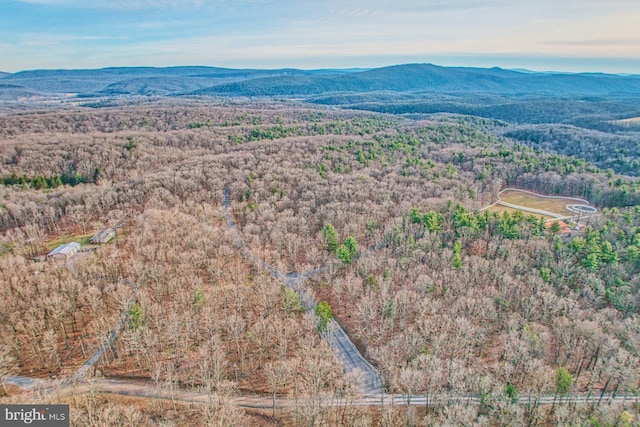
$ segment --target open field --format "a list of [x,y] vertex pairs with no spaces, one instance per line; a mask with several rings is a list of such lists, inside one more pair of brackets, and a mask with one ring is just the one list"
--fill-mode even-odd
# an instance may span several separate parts
[[[487,209],[488,211],[493,213],[497,213],[501,215],[505,212],[512,214],[518,212],[522,212],[520,210],[506,206],[496,204]],[[554,218],[550,216],[534,213],[524,212],[525,215],[532,215],[537,218],[542,218],[546,220],[550,220]]]
[[96,233],[89,233],[87,234],[66,235],[47,242],[45,244],[46,250],[50,251],[54,249],[60,245],[65,244],[71,242],[76,242],[83,246],[89,245],[91,237]]
[[578,201],[567,198],[548,198],[517,190],[508,190],[503,192],[499,196],[501,201],[515,205],[556,213],[560,215],[567,216],[572,215],[572,212],[565,208],[567,204],[579,204]]
[[624,125],[627,124],[640,124],[640,117],[633,117],[635,118],[630,118],[618,120],[613,121],[613,123]]

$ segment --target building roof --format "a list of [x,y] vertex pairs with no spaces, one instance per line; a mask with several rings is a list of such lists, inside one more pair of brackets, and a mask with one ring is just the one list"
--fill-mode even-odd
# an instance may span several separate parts
[[546,223],[546,228],[549,229],[554,222],[556,222],[560,225],[561,229],[560,233],[570,233],[572,232],[572,228],[566,222],[559,220],[555,221],[551,221]]
[[61,245],[56,248],[48,254],[46,255],[48,256],[52,256],[57,254],[68,255],[73,252],[79,249],[81,245],[79,243],[75,242],[69,242],[69,243]]
[[113,237],[115,236],[115,231],[110,229],[108,230],[101,230],[93,236],[91,237],[90,241],[93,242],[101,243],[105,243]]

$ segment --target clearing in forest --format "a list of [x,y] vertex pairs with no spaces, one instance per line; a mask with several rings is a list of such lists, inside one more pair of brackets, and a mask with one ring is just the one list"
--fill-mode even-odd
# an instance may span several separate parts
[[[589,202],[583,199],[553,196],[545,196],[522,190],[514,189],[506,189],[498,194],[499,200],[489,208],[490,211],[502,213],[506,210],[512,212],[516,210],[520,210],[527,214],[532,214],[539,217],[543,217],[546,220],[555,220],[561,218],[565,218],[575,216],[576,212],[569,210],[567,206],[589,206]],[[591,213],[586,211],[583,213]]]
[[86,234],[80,234],[68,235],[62,236],[52,240],[46,242],[45,245],[47,251],[51,251],[60,245],[75,241],[81,244],[81,246],[85,246],[90,244],[90,238],[96,233],[88,233]]
[[[489,212],[495,212],[501,215],[505,212],[508,212],[510,215],[522,210],[518,209],[509,207],[499,204],[495,204],[489,208]],[[550,220],[554,218],[554,217],[548,215],[536,214],[528,212],[525,212],[525,214],[533,215],[537,218],[541,217],[546,220]]]
[[624,125],[634,124],[632,125],[640,124],[640,117],[632,117],[634,118],[630,118],[618,120],[613,121],[613,123]]

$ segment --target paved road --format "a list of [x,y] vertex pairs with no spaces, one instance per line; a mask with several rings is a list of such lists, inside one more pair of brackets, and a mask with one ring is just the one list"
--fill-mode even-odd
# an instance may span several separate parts
[[[356,347],[351,341],[346,333],[336,322],[332,320],[326,336],[337,358],[342,364],[345,372],[357,378],[362,392],[366,394],[382,394],[383,381],[379,373],[360,353]],[[228,226],[234,233],[234,244],[246,258],[259,268],[270,273],[275,278],[298,293],[304,308],[309,311],[315,308],[317,302],[307,290],[304,284],[305,280],[318,275],[330,267],[332,263],[300,273],[281,273],[274,267],[252,254],[246,247],[238,231],[231,211],[230,196],[230,188],[227,184],[224,189],[223,204],[225,211]]]
[[382,379],[377,371],[362,355],[351,341],[346,333],[338,323],[333,318],[328,326],[327,337],[337,357],[345,368],[347,372],[355,376],[358,380],[362,390],[366,394],[380,394],[383,389]]
[[[62,384],[57,390],[59,396],[66,395],[76,395],[90,392],[90,391],[152,399],[163,399],[189,403],[209,404],[210,400],[207,394],[176,388],[171,389],[164,387],[159,388],[151,381],[121,380],[109,380],[105,379]],[[448,395],[432,396],[427,400],[423,395],[376,394],[378,395],[366,395],[356,399],[349,399],[348,403],[343,399],[327,396],[322,405],[326,407],[355,406],[379,406],[388,405],[435,406],[451,404],[465,404],[476,405],[480,404],[480,398],[475,395]],[[552,395],[535,397],[522,395],[519,399],[518,404],[526,406],[546,406],[554,404],[559,405],[578,403],[604,404],[612,402],[632,402],[638,404],[639,396],[616,395],[610,394],[581,394],[577,393],[562,397],[556,397]],[[271,409],[273,404],[272,397],[264,395],[245,395],[231,397],[231,403],[240,407],[258,409]],[[275,407],[281,409],[292,408],[298,405],[304,405],[304,398],[293,399],[280,397],[275,399]],[[33,382],[32,378],[14,377],[23,379],[28,383]],[[7,381],[10,385],[16,383]]]

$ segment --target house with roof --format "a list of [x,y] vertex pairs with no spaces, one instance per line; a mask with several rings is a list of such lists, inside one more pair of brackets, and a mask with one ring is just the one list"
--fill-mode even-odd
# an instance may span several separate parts
[[47,254],[47,260],[65,260],[69,259],[78,252],[81,246],[78,242],[70,242],[59,246]]
[[558,221],[552,221],[548,222],[545,224],[548,231],[554,222],[558,223],[560,227],[560,233],[570,235],[572,231],[574,231],[571,226],[564,221],[560,220],[556,220]]
[[102,244],[106,243],[110,240],[115,237],[115,230],[109,229],[107,230],[101,230],[92,237],[91,236],[90,242],[93,244]]

